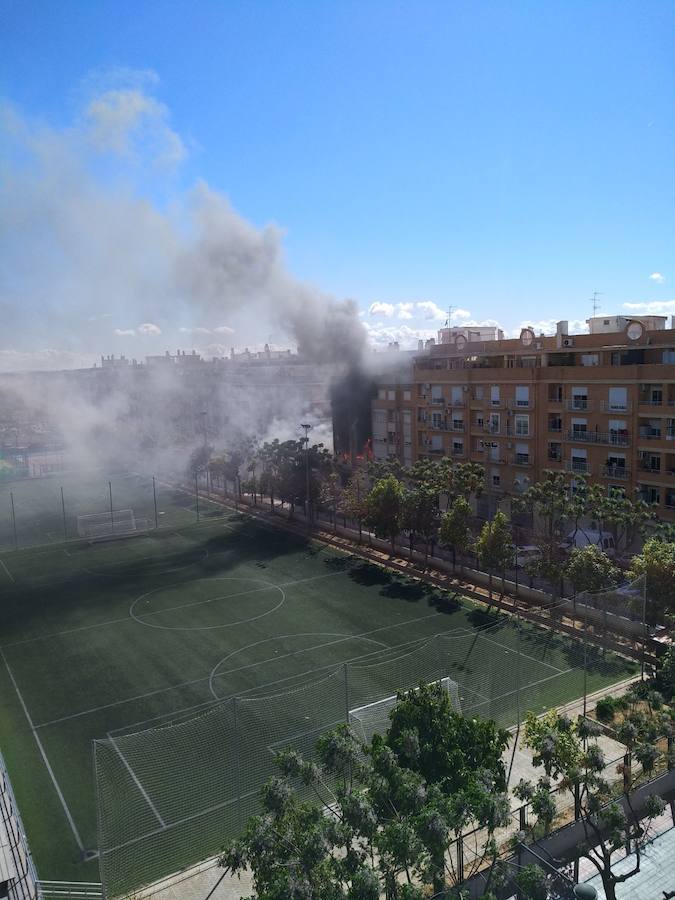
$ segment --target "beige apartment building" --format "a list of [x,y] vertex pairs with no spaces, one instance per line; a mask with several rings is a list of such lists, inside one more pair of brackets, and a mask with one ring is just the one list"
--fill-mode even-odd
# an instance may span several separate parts
[[448,456],[482,463],[486,470],[486,492],[495,497],[523,492],[549,468],[586,476],[590,481],[644,497],[665,520],[675,517],[675,327],[666,328],[666,316],[589,318],[589,333],[569,335],[566,321],[559,322],[555,336],[538,335],[525,328],[517,339],[504,339],[495,328],[493,336],[458,328],[440,329],[438,342],[431,341],[401,367],[397,376],[386,376],[379,382],[377,398],[373,400],[373,453],[376,459],[399,458],[405,466],[420,458]]

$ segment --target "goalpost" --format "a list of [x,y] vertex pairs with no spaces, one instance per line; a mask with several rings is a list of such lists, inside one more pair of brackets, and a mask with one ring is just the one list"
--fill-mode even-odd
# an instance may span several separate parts
[[[349,724],[352,728],[366,744],[370,743],[374,734],[379,733],[384,735],[390,723],[390,713],[397,703],[397,695],[393,695],[350,710],[349,711]],[[452,705],[456,712],[461,713],[461,705],[458,684],[447,676],[430,683],[439,685],[450,694]]]
[[113,536],[125,536],[148,528],[148,519],[136,519],[132,509],[124,509],[85,515],[77,516],[77,535],[88,540]]

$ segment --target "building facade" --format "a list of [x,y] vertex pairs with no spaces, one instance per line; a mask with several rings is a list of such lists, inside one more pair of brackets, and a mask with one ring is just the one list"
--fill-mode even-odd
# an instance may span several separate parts
[[378,384],[377,398],[373,400],[373,454],[378,459],[396,457],[406,466],[420,458],[448,456],[485,465],[487,491],[494,496],[520,494],[550,469],[582,475],[594,482],[645,498],[665,520],[675,517],[675,328],[666,328],[666,317],[615,317],[589,319],[589,333],[569,335],[566,321],[560,322],[555,336],[538,336],[526,328],[517,339],[478,340],[456,328],[415,356],[407,373]]

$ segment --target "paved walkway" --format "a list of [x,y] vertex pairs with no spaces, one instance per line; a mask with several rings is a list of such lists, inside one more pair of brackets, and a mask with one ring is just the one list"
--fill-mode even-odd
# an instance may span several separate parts
[[[622,900],[663,900],[664,892],[675,891],[675,829],[670,818],[671,825],[670,829],[656,837],[645,849],[642,854],[640,871],[622,884],[617,886],[617,897]],[[612,870],[617,874],[622,874],[635,866],[635,857],[631,855],[615,863]],[[599,900],[606,900],[600,876],[596,875],[587,882],[596,888]]]

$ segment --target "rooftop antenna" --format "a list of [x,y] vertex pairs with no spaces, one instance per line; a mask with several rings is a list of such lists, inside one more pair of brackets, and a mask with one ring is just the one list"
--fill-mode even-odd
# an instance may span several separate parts
[[597,312],[601,308],[601,304],[598,300],[598,297],[603,295],[603,292],[594,291],[591,299],[593,311],[594,318]]
[[449,328],[451,323],[451,317],[455,307],[450,305],[449,307],[448,305],[448,317],[445,326]]

